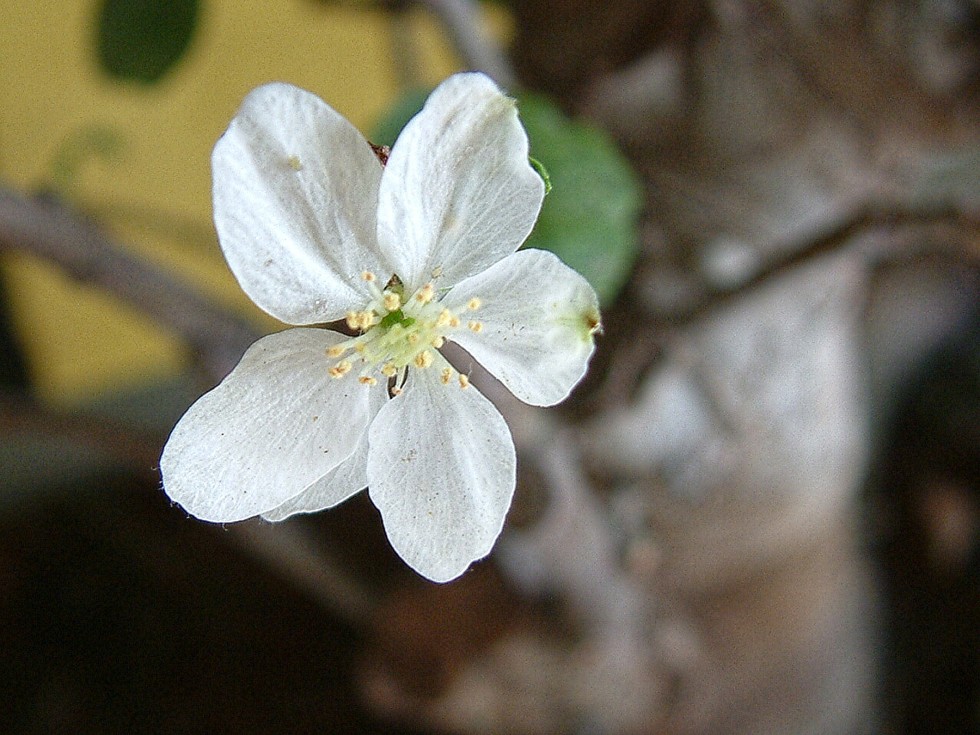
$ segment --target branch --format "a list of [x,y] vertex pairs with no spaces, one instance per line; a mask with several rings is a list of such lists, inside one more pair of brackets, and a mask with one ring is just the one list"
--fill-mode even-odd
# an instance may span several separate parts
[[0,185],[0,251],[20,251],[53,262],[76,280],[100,287],[128,302],[160,323],[169,327],[189,343],[212,377],[223,377],[233,368],[247,347],[259,338],[260,333],[245,320],[232,315],[163,270],[136,257],[130,250],[115,242],[96,224],[57,200],[39,197],[27,197]]
[[472,0],[417,0],[421,5],[427,8],[438,17],[445,27],[455,47],[462,57],[466,65],[475,70],[483,71],[506,89],[512,89],[516,81],[513,69],[504,52],[491,36],[484,32],[480,22],[477,3]]

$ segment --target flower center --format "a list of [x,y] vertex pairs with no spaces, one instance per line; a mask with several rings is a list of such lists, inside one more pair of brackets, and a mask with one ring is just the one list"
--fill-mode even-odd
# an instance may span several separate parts
[[[329,358],[336,360],[328,370],[331,377],[339,379],[356,372],[360,384],[375,386],[379,380],[391,381],[391,394],[397,395],[409,367],[439,370],[441,383],[448,385],[455,379],[461,388],[469,387],[468,376],[457,372],[438,351],[453,332],[463,328],[479,333],[484,325],[477,320],[468,320],[465,324],[460,316],[441,305],[436,287],[431,281],[406,297],[401,281],[395,275],[382,290],[374,273],[366,272],[361,275],[372,291],[372,298],[364,310],[347,312],[346,324],[360,335],[333,346],[326,351]],[[466,311],[475,311],[480,308],[480,299],[474,298],[467,303]]]

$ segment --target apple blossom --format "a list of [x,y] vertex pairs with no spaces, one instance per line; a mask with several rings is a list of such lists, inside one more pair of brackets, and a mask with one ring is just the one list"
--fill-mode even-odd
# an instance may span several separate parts
[[[470,382],[465,368],[452,365],[439,349],[454,341],[521,400],[542,407],[562,401],[585,373],[599,320],[596,294],[586,281],[549,252],[518,249],[534,226],[544,195],[544,184],[528,162],[528,143],[514,103],[481,73],[451,76],[432,93],[422,111],[408,123],[383,166],[369,144],[348,121],[312,94],[283,83],[266,84],[250,93],[212,153],[214,215],[221,248],[240,285],[258,306],[294,328],[259,339],[225,380],[193,405],[174,428],[160,460],[164,489],[186,511],[206,521],[232,522],[258,515],[272,521],[333,506],[368,486],[392,546],[413,569],[436,582],[453,579],[493,548],[515,489],[516,451],[503,416]],[[345,320],[348,334],[307,325]]]

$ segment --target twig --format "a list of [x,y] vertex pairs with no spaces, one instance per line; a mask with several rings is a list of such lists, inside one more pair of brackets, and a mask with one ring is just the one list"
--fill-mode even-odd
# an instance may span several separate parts
[[227,536],[250,555],[263,562],[281,578],[288,581],[315,601],[355,627],[363,627],[372,621],[378,606],[378,600],[328,553],[324,551],[304,530],[294,524],[271,524],[258,519],[226,527]]
[[471,0],[416,0],[422,5],[427,8],[440,19],[461,56],[470,68],[484,72],[506,89],[512,89],[517,81],[512,68],[503,51],[489,35],[482,31],[477,4]]
[[[112,241],[97,225],[54,200],[28,198],[0,186],[0,251],[22,251],[54,262],[76,278],[124,298],[189,341],[214,377],[222,377],[235,365],[246,348],[260,336],[258,331],[159,269],[143,261]],[[360,587],[309,539],[286,526],[237,525],[219,537],[233,540],[243,550],[261,560],[329,610],[356,624],[364,624],[374,607],[371,595]],[[156,469],[163,439],[99,417],[58,412],[28,398],[0,393],[0,435],[25,434],[61,437],[97,450],[136,475],[157,481]]]
[[134,429],[130,426],[91,414],[62,412],[48,407],[26,396],[0,390],[0,437],[28,435],[34,437],[63,439],[79,446],[95,450],[119,466],[143,479],[157,479],[155,468],[158,462],[162,440]]
[[0,186],[0,251],[21,251],[55,263],[76,279],[101,287],[134,305],[160,323],[169,327],[189,343],[213,377],[223,377],[233,368],[247,347],[261,334],[244,320],[230,314],[161,269],[140,259],[110,238],[99,226],[56,200],[36,197],[30,198]]

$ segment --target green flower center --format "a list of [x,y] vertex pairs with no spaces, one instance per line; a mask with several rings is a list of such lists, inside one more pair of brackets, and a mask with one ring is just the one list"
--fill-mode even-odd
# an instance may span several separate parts
[[[330,347],[326,355],[335,361],[328,370],[332,378],[341,379],[354,372],[362,384],[372,386],[383,380],[387,381],[392,395],[398,394],[408,368],[428,369],[434,367],[440,371],[440,382],[448,385],[455,376],[462,389],[469,385],[468,376],[456,372],[438,351],[453,332],[463,328],[479,333],[484,325],[472,319],[464,325],[460,316],[441,305],[435,286],[431,281],[406,298],[400,280],[394,275],[383,290],[378,287],[376,276],[367,271],[362,276],[372,290],[372,299],[363,310],[347,312],[346,323],[350,328],[359,332],[358,336]],[[480,308],[480,299],[472,298],[466,307],[469,312]]]

